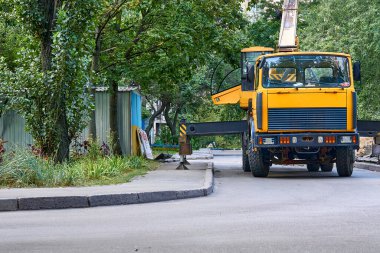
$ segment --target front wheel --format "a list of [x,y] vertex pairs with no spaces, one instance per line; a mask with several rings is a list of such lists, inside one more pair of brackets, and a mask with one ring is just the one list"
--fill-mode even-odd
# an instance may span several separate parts
[[251,144],[250,143],[248,155],[249,159],[249,162],[252,174],[255,177],[267,177],[269,173],[269,165],[265,160],[265,151],[262,149],[258,148],[254,150],[253,149],[253,145]]
[[336,150],[336,164],[338,175],[341,177],[349,177],[351,176],[353,172],[354,158],[354,151],[352,148],[344,147],[338,147]]

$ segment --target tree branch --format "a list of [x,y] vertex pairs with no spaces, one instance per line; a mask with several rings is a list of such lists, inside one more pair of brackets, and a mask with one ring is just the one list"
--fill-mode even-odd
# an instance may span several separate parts
[[161,106],[155,111],[149,119],[149,122],[145,130],[148,134],[148,136],[150,136],[149,133],[153,126],[154,122],[154,121],[158,116],[162,114],[162,112],[166,109],[167,105],[167,103],[166,102],[162,102]]
[[128,0],[124,0],[119,3],[120,4],[115,5],[115,8],[113,8],[105,13],[106,19],[102,24],[98,26],[99,28],[96,38],[96,44],[100,38],[103,31],[107,25],[110,21],[111,20],[117,15],[120,10],[120,9],[124,4],[128,2]]
[[127,59],[128,60],[130,60],[141,55],[145,53],[153,53],[162,48],[162,47],[165,43],[166,42],[170,40],[171,39],[168,39],[161,42],[160,43],[149,48],[148,49],[139,51],[132,54],[130,51],[129,56]]

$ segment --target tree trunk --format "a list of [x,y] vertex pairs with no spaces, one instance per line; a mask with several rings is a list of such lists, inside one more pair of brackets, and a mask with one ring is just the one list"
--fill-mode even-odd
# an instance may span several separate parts
[[174,137],[177,133],[178,125],[178,117],[181,110],[182,106],[178,106],[175,112],[174,118],[173,119],[173,123],[172,121],[175,130],[174,135]]
[[[92,58],[92,63],[91,67],[93,74],[95,74],[96,75],[99,70],[100,57],[101,45],[101,34],[100,29],[98,26],[96,29],[95,43],[95,47],[94,52]],[[97,137],[96,132],[96,116],[95,112],[96,108],[93,108],[95,109],[91,111],[90,116],[89,130],[89,134],[88,138],[93,140],[91,141],[96,141]],[[95,87],[90,87],[89,91],[91,95],[95,102]]]
[[41,64],[42,69],[44,72],[49,71],[51,67],[52,55],[52,40],[53,42],[52,33],[54,29],[57,9],[60,4],[60,0],[39,0],[39,3],[42,9],[43,19],[47,22],[44,22],[45,26],[43,31],[40,37],[41,41],[41,54],[40,52]]
[[60,103],[59,103],[62,109],[60,110],[57,121],[56,126],[56,127],[58,134],[59,141],[58,148],[57,152],[55,156],[55,162],[57,163],[61,163],[68,160],[69,158],[69,151],[71,140],[69,137],[68,130],[68,126],[66,109],[65,96],[66,95],[62,94]]
[[122,155],[122,153],[119,136],[118,129],[118,124],[117,115],[118,109],[117,111],[118,97],[118,85],[116,81],[112,79],[110,89],[110,141],[112,151],[114,155]]
[[[60,0],[38,0],[41,9],[42,19],[41,24],[43,32],[39,34],[40,44],[40,52],[41,70],[46,76],[48,71],[51,69],[52,55],[53,31],[55,27],[55,24],[57,9],[60,6],[61,2]],[[63,130],[60,126],[56,126],[55,130],[56,130],[58,134],[48,132],[46,136],[48,138],[43,138],[41,144],[41,154],[54,157],[55,161],[62,161],[65,159],[59,159],[66,153],[60,143],[65,143],[67,140],[61,140]],[[52,110],[63,108],[59,106],[61,106],[61,101],[56,101],[58,98],[54,97],[51,102]],[[57,119],[56,119],[55,124],[65,121],[66,116],[61,114],[66,112],[64,108],[64,112],[60,111]],[[41,104],[39,107],[41,112],[40,117],[45,117]],[[59,152],[53,144],[57,143],[56,140],[59,140]],[[66,134],[68,134],[67,123],[66,121]],[[39,121],[42,119],[38,117],[35,119]],[[62,154],[58,156],[58,153]]]
[[166,123],[170,130],[174,141],[174,137],[175,137],[177,132],[177,128],[176,124],[178,116],[180,109],[180,107],[177,107],[174,115],[173,120],[170,117],[169,112],[171,108],[168,106],[165,108],[164,115]]
[[149,122],[145,130],[145,131],[149,137],[150,139],[150,134],[149,134],[153,126],[155,119],[160,115],[161,115],[165,108],[167,104],[164,102],[162,102],[161,107],[157,109],[149,119]]

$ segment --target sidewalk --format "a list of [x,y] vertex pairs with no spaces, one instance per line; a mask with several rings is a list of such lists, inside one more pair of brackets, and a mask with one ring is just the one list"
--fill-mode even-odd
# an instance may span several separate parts
[[[186,159],[189,160],[204,160],[213,159],[213,151],[208,148],[201,148],[201,149],[193,151],[193,154],[189,155],[186,156]],[[178,162],[180,159],[179,153],[175,154],[170,158],[165,160],[167,162]]]
[[355,167],[358,168],[373,171],[380,172],[380,169],[379,158],[377,157],[364,156],[364,157],[357,156],[356,159],[355,163]]
[[213,184],[212,163],[208,163],[196,161],[192,161],[192,165],[188,166],[190,170],[176,170],[178,163],[168,163],[162,164],[157,170],[150,172],[144,176],[135,178],[132,182],[123,184],[102,186],[80,187],[48,188],[30,188],[0,189],[0,211],[30,210],[47,209],[76,208],[115,205],[135,204],[188,198],[206,196],[213,192]]

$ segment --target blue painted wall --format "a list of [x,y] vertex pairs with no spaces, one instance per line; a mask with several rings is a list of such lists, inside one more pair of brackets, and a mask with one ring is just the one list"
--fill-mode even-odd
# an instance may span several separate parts
[[133,91],[131,93],[131,125],[134,126],[141,128],[143,127],[142,122],[142,108],[141,95]]

